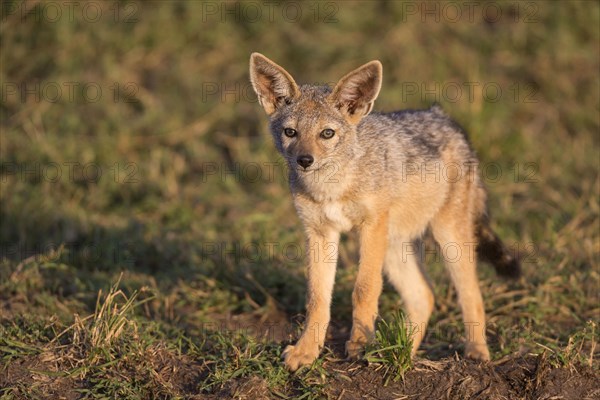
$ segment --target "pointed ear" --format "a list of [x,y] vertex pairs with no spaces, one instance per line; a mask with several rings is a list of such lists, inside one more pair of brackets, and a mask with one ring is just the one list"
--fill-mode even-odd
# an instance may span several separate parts
[[281,67],[263,55],[255,52],[250,56],[250,79],[253,87],[258,97],[258,101],[265,110],[268,115],[274,113],[276,109],[289,102],[300,94],[298,87],[290,74]]
[[330,96],[330,100],[342,113],[346,114],[350,122],[357,123],[372,110],[374,102],[379,93],[382,82],[382,64],[376,60],[368,63],[347,74],[338,82]]

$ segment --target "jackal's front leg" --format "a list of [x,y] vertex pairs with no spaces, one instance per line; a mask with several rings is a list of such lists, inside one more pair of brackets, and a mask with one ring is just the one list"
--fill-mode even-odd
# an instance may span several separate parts
[[305,327],[303,332],[296,345],[291,345],[286,348],[283,355],[287,368],[293,371],[304,365],[310,364],[318,357],[320,350],[324,344],[327,329],[330,319],[330,307],[338,255],[339,233],[331,231],[323,234],[308,230],[308,270],[307,311]]
[[381,293],[383,284],[382,269],[388,242],[388,216],[385,212],[373,220],[365,223],[360,232],[360,260],[358,273],[352,297],[353,303],[353,324],[350,339],[346,344],[346,351],[349,357],[354,358],[358,357],[365,344],[371,341],[374,337],[375,323],[378,313],[378,300]]

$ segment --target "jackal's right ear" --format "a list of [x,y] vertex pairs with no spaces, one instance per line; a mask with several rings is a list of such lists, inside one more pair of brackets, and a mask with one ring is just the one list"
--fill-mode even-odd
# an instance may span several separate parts
[[382,66],[380,62],[376,60],[364,65],[347,74],[338,82],[330,96],[330,100],[333,104],[336,107],[346,115],[348,120],[353,123],[357,123],[373,109],[374,102],[378,95],[382,84]]
[[263,55],[255,52],[251,54],[250,63],[250,79],[253,87],[258,97],[258,101],[265,110],[268,115],[274,113],[276,109],[287,103],[300,94],[298,87],[290,74],[281,67]]

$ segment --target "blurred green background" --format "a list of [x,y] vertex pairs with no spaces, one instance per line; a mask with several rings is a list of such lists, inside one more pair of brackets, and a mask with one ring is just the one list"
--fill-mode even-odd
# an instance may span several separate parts
[[[25,326],[55,316],[68,323],[75,313],[92,313],[98,289],[108,287],[124,271],[121,286],[127,291],[149,286],[156,297],[139,316],[172,327],[184,327],[191,336],[202,322],[247,315],[262,321],[274,318],[285,321],[304,310],[303,235],[288,192],[285,170],[267,132],[267,119],[248,83],[249,53],[258,50],[286,68],[299,83],[334,82],[353,68],[376,58],[384,65],[383,87],[375,108],[382,111],[427,107],[436,101],[466,129],[482,162],[496,228],[514,250],[524,254],[524,280],[516,288],[516,299],[501,296],[508,288],[486,266],[480,269],[494,352],[511,352],[522,342],[503,342],[503,332],[529,330],[522,336],[560,347],[590,319],[599,321],[600,226],[599,222],[600,6],[596,1],[538,2],[411,3],[374,1],[314,2],[76,2],[4,1],[0,29],[1,92],[0,291],[0,316],[5,322],[20,316]],[[345,237],[333,309],[344,327],[350,316],[350,295],[357,257],[354,236]],[[432,256],[431,274],[439,301],[433,321],[460,321],[452,290],[439,262]],[[382,300],[382,316],[400,305],[399,298],[387,287]],[[439,343],[433,339],[425,344],[434,350]]]

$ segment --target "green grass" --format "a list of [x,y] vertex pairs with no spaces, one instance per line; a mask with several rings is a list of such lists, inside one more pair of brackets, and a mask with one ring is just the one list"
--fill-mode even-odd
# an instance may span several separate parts
[[[499,2],[504,17],[487,22],[477,8],[473,21],[421,20],[421,14],[408,14],[402,2],[323,3],[315,18],[314,3],[302,3],[303,16],[296,21],[284,18],[277,7],[271,23],[266,10],[258,21],[208,13],[203,2],[99,2],[104,17],[95,22],[85,21],[79,7],[71,21],[66,9],[57,21],[49,21],[46,2],[2,2],[0,77],[0,379],[30,370],[0,393],[7,398],[37,398],[52,388],[92,398],[188,397],[193,394],[229,396],[255,388],[273,397],[320,397],[327,391],[328,356],[302,374],[287,374],[280,362],[281,349],[295,338],[304,308],[303,232],[290,199],[285,170],[268,134],[267,120],[250,89],[247,70],[250,53],[258,50],[287,68],[299,82],[332,82],[371,58],[383,61],[384,86],[374,108],[381,110],[428,107],[435,99],[466,129],[484,167],[494,226],[510,247],[523,255],[524,278],[518,282],[502,282],[487,265],[478,268],[488,319],[487,332],[493,359],[520,352],[547,353],[559,366],[578,360],[598,366],[598,323],[600,319],[600,164],[600,97],[600,7],[597,2],[536,3],[534,20],[524,20],[530,9],[510,10],[517,3]],[[461,349],[463,338],[459,306],[443,266],[432,252],[427,268],[435,289],[436,305],[420,355],[431,358],[446,357]],[[337,326],[350,326],[351,294],[358,259],[356,236],[351,233],[343,239],[332,312]],[[398,296],[386,285],[379,312],[396,336],[393,314],[402,306]],[[488,84],[500,86],[503,95],[493,102],[482,89]],[[261,331],[268,323],[276,333],[266,339],[243,328]],[[457,99],[443,89],[458,85],[464,91]],[[469,81],[477,83],[471,97],[467,95]],[[57,84],[62,90],[60,98],[52,96]],[[93,88],[100,88],[101,96],[93,99]]]
[[390,380],[397,381],[403,377],[405,372],[412,367],[411,350],[412,352],[412,332],[409,326],[404,315],[399,311],[394,313],[391,321],[380,320],[377,325],[375,341],[370,345],[365,354],[365,358],[368,362],[379,364],[383,373],[384,373],[386,385]]

